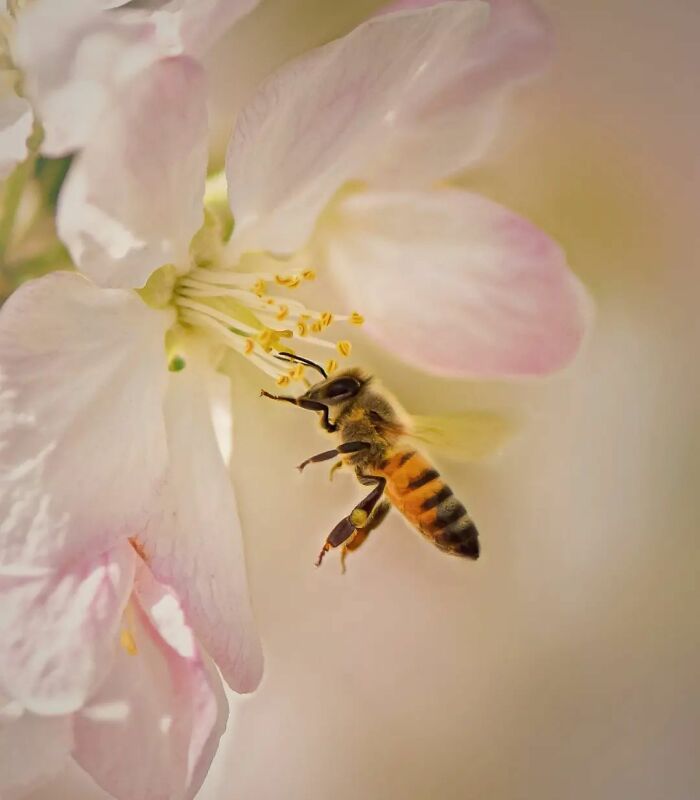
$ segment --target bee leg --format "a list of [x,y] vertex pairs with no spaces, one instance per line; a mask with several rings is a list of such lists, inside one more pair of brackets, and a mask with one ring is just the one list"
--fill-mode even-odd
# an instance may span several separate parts
[[338,460],[331,468],[329,474],[329,481],[333,481],[334,476],[335,472],[343,466],[343,462],[342,460]]
[[331,459],[337,455],[356,452],[370,447],[370,443],[359,441],[344,443],[331,450],[325,451],[310,458],[299,464],[297,468],[301,471],[310,463],[316,463]]
[[371,531],[375,529],[383,522],[391,507],[390,501],[384,500],[378,504],[371,514],[365,527],[356,530],[355,534],[342,545],[341,556],[341,570],[343,574],[346,572],[346,560],[348,552],[353,552],[358,549],[367,539]]
[[305,409],[319,412],[322,416],[321,423],[323,428],[327,431],[333,433],[337,431],[337,425],[329,420],[329,407],[321,403],[307,399],[288,396],[273,395],[261,389],[260,396],[275,400],[291,403]]
[[375,488],[354,508],[350,514],[339,522],[327,538],[316,562],[316,566],[320,566],[326,552],[345,543],[359,529],[366,527],[369,517],[382,496],[386,483],[386,479],[380,476],[361,476],[365,484],[376,483]]

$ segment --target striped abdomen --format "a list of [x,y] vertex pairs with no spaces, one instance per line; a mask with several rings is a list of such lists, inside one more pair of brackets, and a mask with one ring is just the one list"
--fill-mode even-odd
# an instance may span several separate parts
[[407,449],[392,454],[382,465],[381,473],[387,480],[386,493],[394,506],[423,534],[441,549],[450,553],[475,559],[479,556],[478,532],[464,507],[428,461],[418,452]]

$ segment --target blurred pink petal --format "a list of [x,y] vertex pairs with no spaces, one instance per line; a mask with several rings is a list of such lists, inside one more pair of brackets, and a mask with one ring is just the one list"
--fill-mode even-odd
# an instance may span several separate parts
[[[508,91],[540,69],[547,61],[551,51],[550,30],[544,18],[529,0],[490,0],[489,19],[457,66],[429,96],[415,99],[397,121],[394,146],[379,150],[375,159],[361,175],[374,185],[413,188],[420,184],[453,175],[474,163],[489,146],[497,130],[502,102]],[[437,0],[404,0],[390,5],[385,11],[432,7]]]
[[126,542],[101,555],[89,557],[46,574],[22,574],[19,570],[11,571],[4,565],[0,577],[0,688],[24,707],[39,714],[67,714],[82,706],[109,669],[120,619],[132,587],[134,560],[133,550]]
[[219,676],[200,650],[185,622],[184,615],[175,596],[153,580],[143,566],[138,573],[135,594],[125,612],[123,623],[129,647],[118,647],[111,673],[87,706],[75,716],[75,759],[102,787],[118,800],[186,800],[195,796],[206,774],[226,724],[228,708]]
[[69,759],[73,741],[71,717],[40,717],[25,711],[17,702],[0,699],[0,796],[5,800],[16,800],[55,775],[63,768]]
[[5,179],[19,162],[23,161],[27,154],[27,139],[32,131],[33,121],[33,115],[31,107],[25,99],[12,94],[8,94],[0,98],[0,180]]
[[22,286],[5,304],[0,315],[0,482],[0,564],[11,567],[19,574],[45,568],[61,570],[92,554],[99,554],[144,525],[155,490],[165,473],[167,453],[162,406],[167,374],[163,335],[173,320],[169,312],[148,308],[135,293],[98,289],[78,274],[56,273]]
[[212,377],[205,361],[187,357],[187,369],[171,375],[165,406],[165,414],[170,458],[168,472],[159,500],[160,505],[145,531],[139,535],[149,565],[157,579],[173,587],[198,638],[220,668],[225,679],[238,692],[248,692],[257,687],[262,674],[262,652],[249,604],[241,529],[231,482],[216,441],[211,419],[207,386]]
[[495,203],[468,192],[446,189],[417,193],[359,193],[343,201],[324,240],[326,261],[351,306],[361,308],[366,317],[366,332],[399,357],[433,373],[449,376],[500,377],[544,374],[565,365],[578,349],[588,321],[589,303],[581,285],[568,268],[562,250],[531,223]]
[[74,163],[60,196],[57,222],[59,232],[79,268],[100,285],[127,288],[142,286],[152,272],[161,265],[172,263],[181,268],[187,268],[190,240],[203,222],[203,201],[207,154],[207,124],[204,76],[200,67],[186,56],[159,61],[125,87],[116,104],[100,123],[92,139]]
[[[231,205],[236,221],[233,243],[237,251],[267,249],[277,252],[291,252],[307,240],[324,205],[348,179],[363,177],[380,156],[396,147],[403,122],[459,75],[464,60],[470,58],[479,29],[486,23],[486,5],[476,3],[447,3],[428,9],[376,17],[355,29],[348,35],[289,64],[265,82],[240,114],[228,152],[227,171]],[[469,138],[469,129],[461,135]]]

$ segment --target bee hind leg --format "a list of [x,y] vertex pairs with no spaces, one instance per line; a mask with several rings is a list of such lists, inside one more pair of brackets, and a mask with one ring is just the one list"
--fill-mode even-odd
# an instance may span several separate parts
[[328,536],[316,561],[316,566],[320,566],[325,555],[330,549],[343,545],[354,535],[357,530],[366,527],[372,512],[382,496],[386,483],[385,477],[377,476],[363,476],[363,482],[376,484],[370,493],[361,501],[355,507],[350,514],[338,523]]
[[375,530],[383,521],[391,508],[390,501],[384,500],[378,504],[370,516],[365,527],[356,530],[354,535],[349,538],[342,546],[340,559],[341,563],[341,570],[343,574],[346,572],[346,560],[348,552],[354,552],[366,541],[371,531]]

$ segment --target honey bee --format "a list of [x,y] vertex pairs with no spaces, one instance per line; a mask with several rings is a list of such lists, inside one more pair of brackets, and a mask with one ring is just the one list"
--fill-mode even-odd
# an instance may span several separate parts
[[344,568],[347,552],[356,550],[383,520],[392,505],[424,536],[443,552],[476,560],[480,551],[477,529],[466,509],[427,458],[410,445],[410,424],[404,413],[371,376],[356,368],[350,368],[329,376],[320,365],[296,355],[280,353],[279,358],[304,364],[318,371],[323,377],[299,397],[273,395],[263,390],[260,395],[320,413],[321,427],[341,440],[336,447],[306,459],[297,467],[301,471],[310,464],[339,458],[330,473],[344,464],[354,469],[358,482],[373,489],[335,527],[326,539],[316,561],[318,567],[329,549],[341,547],[341,563]]

